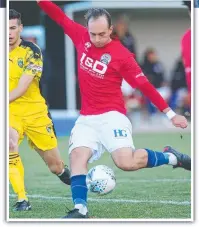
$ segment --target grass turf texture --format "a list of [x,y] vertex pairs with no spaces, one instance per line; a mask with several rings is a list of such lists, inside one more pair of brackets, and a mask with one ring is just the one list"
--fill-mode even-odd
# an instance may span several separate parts
[[[106,151],[101,159],[89,165],[89,168],[99,164],[103,164],[113,168],[116,176],[117,182],[115,190],[111,193],[102,197],[91,193],[87,194],[90,199],[88,205],[90,215],[96,218],[123,218],[144,219],[148,218],[159,219],[184,219],[191,218],[191,173],[182,169],[174,169],[170,166],[163,166],[150,169],[144,169],[134,172],[125,172],[115,167],[112,160]],[[13,212],[12,207],[16,200],[12,195],[14,194],[10,185],[9,191],[10,195],[9,200],[9,218],[29,218],[38,219],[59,218],[65,215],[67,211],[66,207],[72,210],[73,206],[71,199],[71,194],[70,187],[66,186],[55,176],[50,173],[47,167],[37,153],[29,148],[25,140],[21,145],[20,152],[25,168],[25,181],[26,187],[32,207],[32,211],[20,212]],[[152,133],[148,134],[140,134],[134,135],[134,143],[137,148],[149,148],[161,151],[165,145],[170,145],[184,153],[191,154],[191,137],[190,133],[184,133],[181,141],[179,133]],[[64,161],[68,163],[68,137],[61,137],[58,142],[61,154]]]

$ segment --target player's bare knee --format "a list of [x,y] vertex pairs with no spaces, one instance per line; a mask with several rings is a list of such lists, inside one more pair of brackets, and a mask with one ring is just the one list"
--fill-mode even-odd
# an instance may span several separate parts
[[13,139],[9,139],[9,151],[10,153],[18,151],[18,150],[17,141],[16,143]]
[[52,173],[57,175],[62,173],[62,172],[64,168],[64,166],[62,160],[57,160],[56,159],[49,161],[47,164],[49,169]]
[[18,151],[18,144],[19,136],[18,132],[14,129],[10,127],[9,128],[9,152],[14,152]]
[[118,157],[113,159],[116,166],[121,169],[125,171],[132,171],[133,167],[133,158],[122,156],[118,156]]
[[87,165],[88,161],[92,155],[92,153],[91,149],[84,147],[79,147],[81,148],[76,148],[72,150],[69,157],[70,161],[70,164],[71,176],[76,175],[82,174],[86,174],[87,170]]
[[116,166],[120,169],[126,171],[132,171],[137,170],[136,163],[134,163],[132,159],[131,161],[129,160],[127,161],[123,161],[115,162]]
[[70,158],[71,160],[76,159],[81,159],[82,154],[80,150],[81,149],[73,149],[70,154]]
[[90,149],[83,147],[79,147],[81,148],[77,148],[73,149],[70,155],[70,160],[71,162],[75,161],[77,164],[78,160],[80,162],[84,162],[82,163],[89,161],[87,160],[91,157],[92,151],[91,153]]
[[133,152],[132,148],[121,148],[117,150],[116,149],[113,153],[112,151],[112,158],[116,166],[121,169],[125,171],[132,171],[137,170],[137,165],[136,160],[134,156],[134,152]]

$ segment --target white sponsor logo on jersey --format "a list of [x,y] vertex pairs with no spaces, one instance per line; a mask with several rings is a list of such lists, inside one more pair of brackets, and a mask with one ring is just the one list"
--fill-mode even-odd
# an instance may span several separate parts
[[91,59],[93,58],[87,57],[88,56],[84,53],[83,53],[81,58],[80,61],[80,65],[82,69],[86,71],[91,75],[96,77],[104,79],[102,78],[104,78],[104,74],[106,73],[107,69],[107,64],[105,64],[102,62],[97,60]]

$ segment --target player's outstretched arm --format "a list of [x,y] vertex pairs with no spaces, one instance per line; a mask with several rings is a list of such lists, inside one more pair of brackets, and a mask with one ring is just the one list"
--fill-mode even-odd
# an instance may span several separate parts
[[184,116],[178,115],[170,108],[166,102],[155,88],[148,80],[137,63],[134,58],[130,58],[123,62],[121,69],[121,74],[123,71],[124,78],[132,87],[136,87],[162,112],[164,112],[167,116],[172,122],[172,124],[176,127],[186,128],[188,124],[186,119]]
[[63,28],[65,34],[66,34],[71,38],[75,45],[81,38],[83,33],[87,31],[85,27],[77,23],[72,20],[55,4],[49,0],[41,1],[37,0],[37,2],[40,8],[53,20],[59,25]]

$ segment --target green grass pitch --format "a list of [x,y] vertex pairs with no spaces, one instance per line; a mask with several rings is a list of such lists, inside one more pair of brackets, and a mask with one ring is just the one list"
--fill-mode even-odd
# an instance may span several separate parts
[[[129,219],[187,219],[191,218],[191,173],[182,169],[174,169],[170,166],[163,166],[151,169],[144,169],[134,172],[125,172],[115,167],[109,154],[105,152],[101,159],[89,165],[90,169],[93,165],[104,164],[112,168],[115,173],[117,181],[115,190],[110,194],[103,196],[99,196],[89,193],[88,207],[91,216],[95,218],[117,219],[122,218]],[[30,149],[25,140],[20,147],[20,152],[25,168],[25,181],[26,187],[32,207],[32,211],[20,212],[13,212],[12,207],[16,200],[13,196],[13,191],[10,185],[9,190],[9,218],[26,218],[37,219],[60,218],[65,215],[67,211],[66,207],[72,209],[73,207],[70,188],[61,183],[59,179],[50,173],[47,167],[43,162],[37,153]],[[156,150],[161,150],[166,145],[170,145],[184,153],[191,154],[191,137],[190,133],[184,133],[181,141],[179,133],[147,133],[134,135],[134,143],[137,148],[150,148]],[[58,142],[61,154],[64,161],[68,163],[68,137],[61,137]]]

